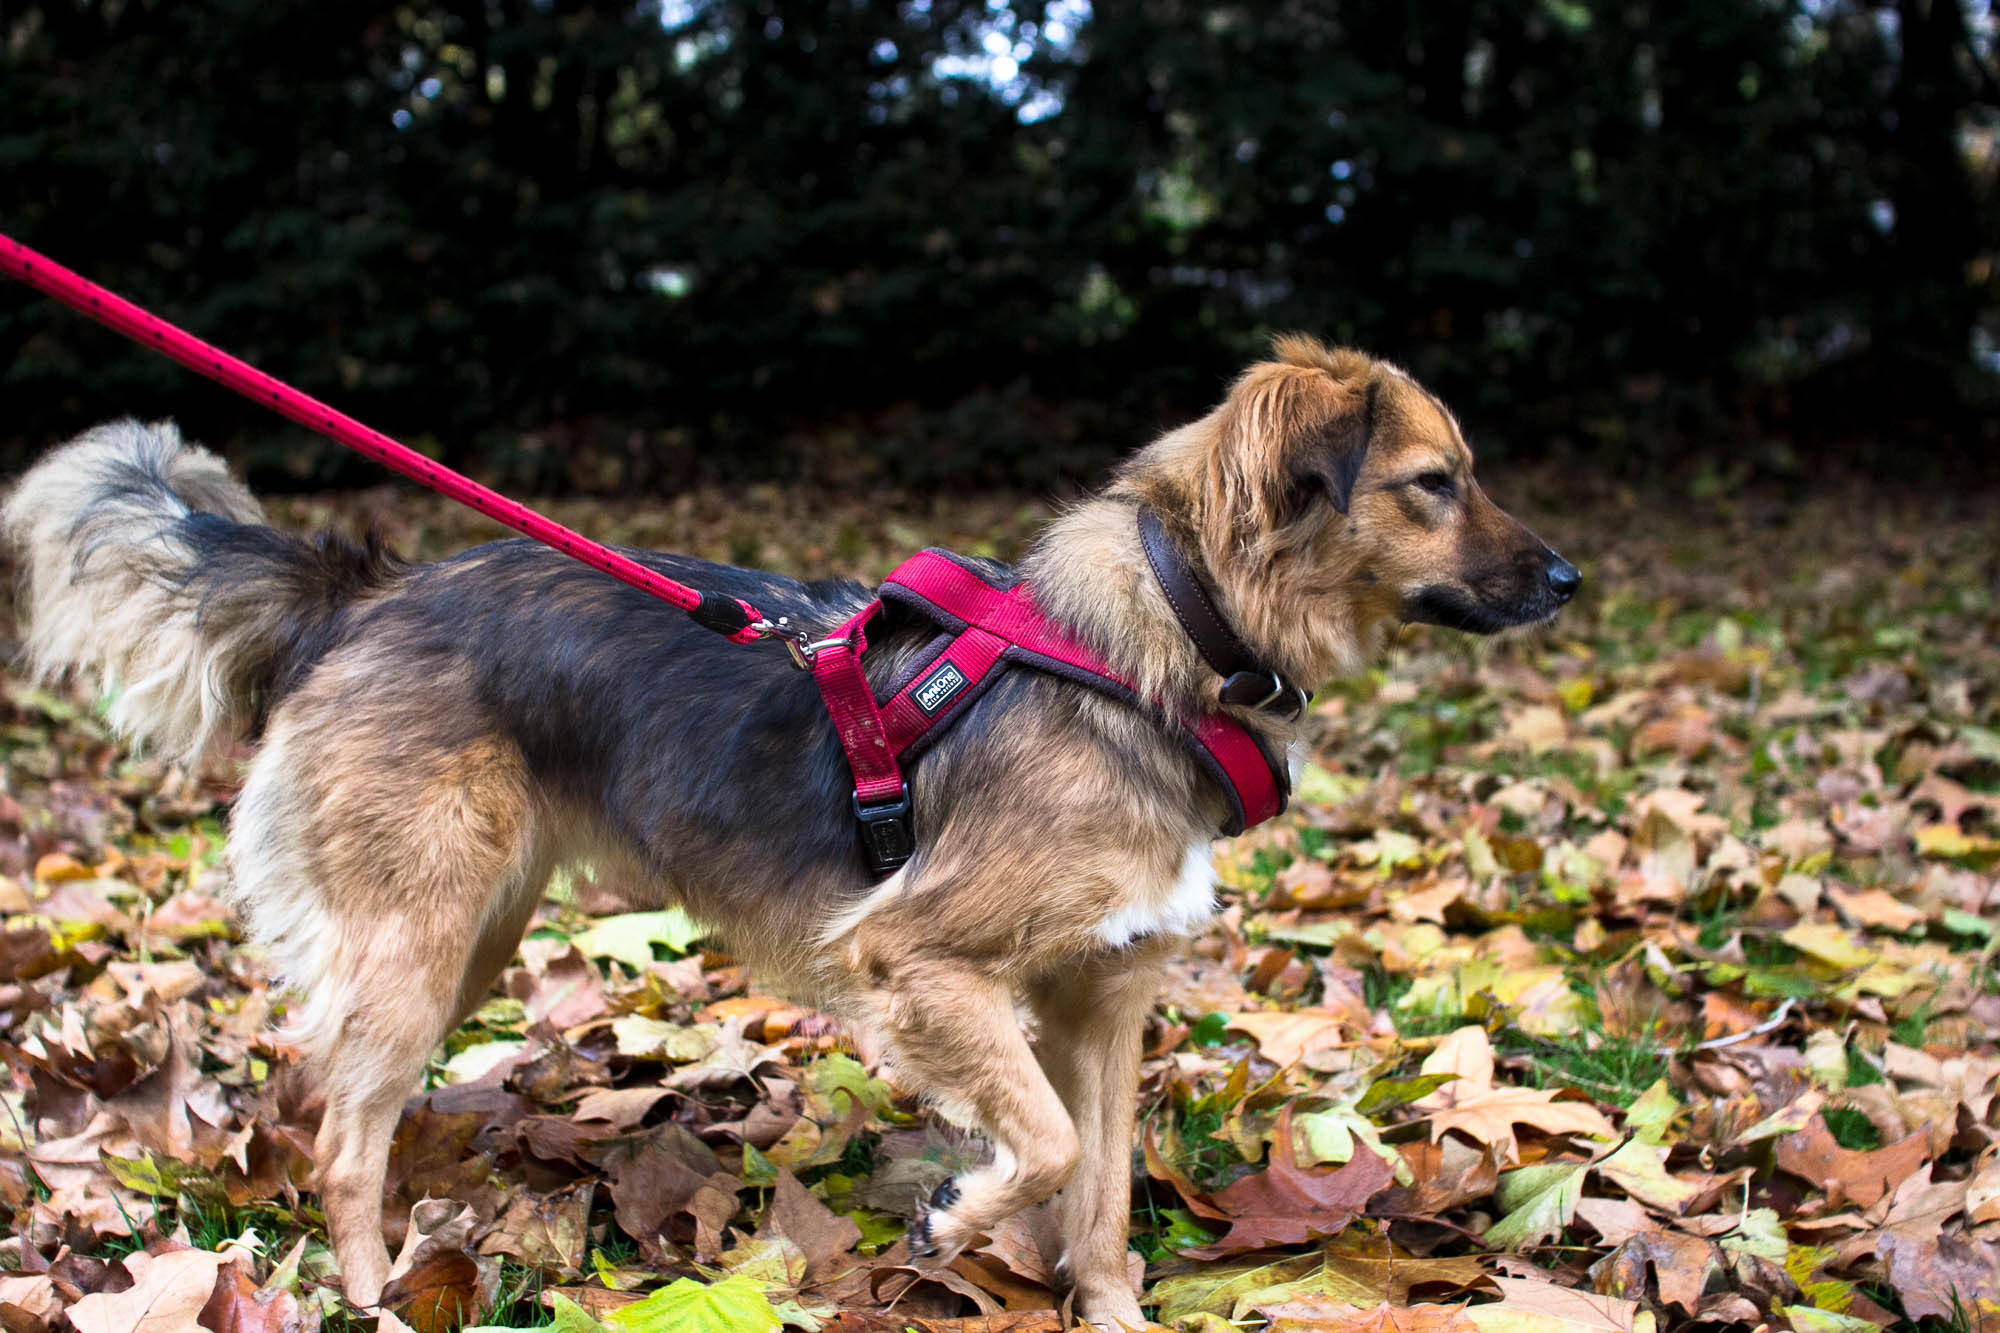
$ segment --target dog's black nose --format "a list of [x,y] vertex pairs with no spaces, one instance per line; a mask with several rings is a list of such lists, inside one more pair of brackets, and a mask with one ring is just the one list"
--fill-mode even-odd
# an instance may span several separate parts
[[1548,585],[1562,603],[1570,600],[1580,585],[1581,577],[1576,567],[1561,557],[1552,553],[1546,573]]

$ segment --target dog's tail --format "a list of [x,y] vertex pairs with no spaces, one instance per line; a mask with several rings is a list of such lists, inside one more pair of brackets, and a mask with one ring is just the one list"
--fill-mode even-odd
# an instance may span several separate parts
[[360,595],[399,578],[405,567],[372,540],[366,550],[327,534],[310,543],[265,526],[258,502],[213,453],[183,442],[172,423],[144,424],[128,419],[101,425],[48,455],[20,479],[0,510],[0,531],[16,552],[21,580],[20,602],[29,666],[43,680],[76,668],[95,675],[110,696],[109,721],[120,733],[192,762],[258,730],[266,711],[334,642],[340,612]]

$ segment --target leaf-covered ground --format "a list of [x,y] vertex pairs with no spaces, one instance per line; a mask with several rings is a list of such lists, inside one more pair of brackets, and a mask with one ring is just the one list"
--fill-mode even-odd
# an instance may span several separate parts
[[[1734,1325],[1831,1333],[1917,1325],[2000,1331],[2000,565],[2000,520],[1854,490],[1798,505],[1604,490],[1523,508],[1586,571],[1586,593],[1547,634],[1492,645],[1409,631],[1379,671],[1328,687],[1314,706],[1315,759],[1292,815],[1217,850],[1224,910],[1175,967],[1148,1036],[1142,1142],[1134,1146],[1133,1270],[1157,1319],[1189,1329],[1615,1330]],[[385,1218],[401,1257],[389,1296],[408,1325],[649,1329],[1055,1329],[1062,1325],[1032,1226],[1013,1224],[944,1270],[911,1266],[902,1234],[913,1205],[979,1145],[932,1127],[831,1022],[770,996],[679,913],[617,916],[583,873],[560,884],[490,1002],[441,1051],[398,1136]],[[315,1108],[271,1022],[285,1005],[216,898],[231,773],[189,774],[121,751],[84,695],[40,693],[6,677],[0,806],[0,1218],[0,1328],[266,1330],[367,1325],[339,1303],[309,1176]],[[860,504],[761,490],[646,506],[556,508],[594,534],[779,568],[875,575],[927,541],[1009,556],[1047,511],[1017,498]],[[287,524],[381,522],[403,550],[432,556],[488,535],[442,502],[385,491],[276,506]]]

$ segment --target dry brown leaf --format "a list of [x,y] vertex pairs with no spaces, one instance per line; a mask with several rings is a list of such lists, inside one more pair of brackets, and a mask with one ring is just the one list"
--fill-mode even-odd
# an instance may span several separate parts
[[530,1267],[553,1271],[566,1280],[574,1280],[582,1275],[589,1244],[588,1218],[595,1191],[595,1181],[586,1180],[576,1185],[546,1194],[526,1190],[511,1197],[503,1213],[479,1241],[478,1252],[483,1255],[508,1255]]
[[284,1290],[259,1288],[241,1265],[225,1263],[217,1274],[212,1294],[198,1317],[199,1327],[212,1333],[307,1333],[319,1325],[319,1311],[302,1306],[296,1295]]
[[393,1263],[379,1302],[381,1309],[392,1312],[419,1333],[448,1333],[489,1310],[496,1296],[500,1274],[498,1262],[471,1252],[481,1224],[471,1207],[450,1199],[427,1199],[412,1207],[403,1244]]
[[1829,886],[1827,894],[1842,914],[1856,925],[1902,933],[1922,924],[1928,919],[1928,914],[1904,902],[1882,889],[1851,891]]
[[1260,1054],[1282,1069],[1297,1064],[1312,1052],[1337,1047],[1342,1044],[1344,1021],[1340,1015],[1319,1008],[1288,1011],[1257,1011],[1231,1015],[1228,1027],[1247,1033],[1257,1042]]
[[1802,1131],[1779,1138],[1773,1152],[1778,1167],[1826,1191],[1834,1207],[1847,1200],[1864,1208],[1873,1205],[1923,1166],[1927,1151],[1926,1136],[1920,1132],[1880,1149],[1866,1152],[1842,1148],[1829,1132],[1822,1115],[1815,1114]]
[[133,1286],[122,1292],[88,1294],[70,1306],[66,1313],[78,1333],[182,1333],[196,1326],[196,1319],[211,1299],[224,1258],[216,1254],[183,1248],[155,1255],[140,1250],[122,1260]]
[[807,1260],[807,1281],[819,1283],[837,1275],[851,1265],[842,1261],[862,1238],[861,1228],[849,1218],[838,1215],[808,1192],[789,1170],[780,1168],[764,1223],[757,1235],[782,1235],[797,1245]]
[[1279,1303],[1254,1307],[1257,1313],[1269,1320],[1269,1333],[1467,1333],[1476,1327],[1465,1317],[1463,1305],[1424,1305],[1396,1307],[1385,1303],[1366,1310],[1325,1297],[1306,1295]]
[[1280,1113],[1272,1138],[1270,1167],[1237,1181],[1209,1200],[1231,1223],[1229,1232],[1210,1245],[1183,1251],[1187,1258],[1210,1259],[1332,1235],[1345,1228],[1362,1212],[1369,1200],[1394,1179],[1391,1167],[1374,1152],[1360,1149],[1348,1163],[1333,1171],[1308,1171],[1297,1166],[1291,1122],[1293,1104],[1288,1102]]
[[1649,1270],[1660,1302],[1681,1307],[1688,1315],[1696,1312],[1712,1276],[1722,1271],[1721,1256],[1709,1240],[1672,1231],[1652,1230],[1632,1235],[1591,1269],[1599,1292],[1614,1297],[1643,1300],[1647,1298]]
[[1616,1138],[1615,1128],[1603,1114],[1587,1103],[1556,1100],[1556,1091],[1494,1086],[1494,1060],[1489,1039],[1482,1027],[1468,1025],[1446,1036],[1422,1065],[1423,1074],[1456,1073],[1459,1078],[1413,1104],[1429,1113],[1433,1142],[1452,1129],[1501,1149],[1510,1161],[1518,1159],[1515,1125],[1526,1125],[1549,1134],[1577,1134],[1608,1139]]
[[1494,1276],[1487,1281],[1503,1296],[1499,1304],[1467,1307],[1467,1317],[1484,1333],[1633,1333],[1639,1307],[1637,1302],[1552,1284],[1548,1281]]

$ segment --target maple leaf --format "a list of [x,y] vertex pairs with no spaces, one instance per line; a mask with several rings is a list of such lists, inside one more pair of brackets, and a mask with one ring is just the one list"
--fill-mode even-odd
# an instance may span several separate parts
[[481,1224],[471,1208],[451,1200],[426,1200],[412,1209],[404,1243],[392,1266],[378,1304],[421,1333],[446,1333],[474,1319],[492,1306],[500,1278],[500,1264],[471,1251],[472,1237]]
[[1346,1022],[1341,1015],[1323,1010],[1293,1010],[1249,1012],[1229,1015],[1228,1027],[1249,1034],[1257,1043],[1261,1054],[1282,1069],[1297,1064],[1311,1053],[1340,1046]]
[[131,1287],[116,1293],[99,1292],[86,1295],[67,1308],[66,1315],[78,1333],[178,1333],[196,1326],[196,1319],[209,1302],[217,1286],[217,1275],[224,1262],[221,1255],[190,1249],[176,1249],[153,1255],[140,1250],[126,1257],[122,1264],[131,1278]]
[[1323,1296],[1306,1296],[1254,1307],[1255,1311],[1269,1320],[1269,1333],[1468,1333],[1477,1326],[1465,1317],[1463,1305],[1392,1306],[1385,1302],[1366,1310]]
[[1608,1139],[1616,1137],[1615,1129],[1603,1114],[1587,1103],[1557,1101],[1554,1091],[1495,1086],[1495,1063],[1489,1039],[1481,1026],[1463,1027],[1443,1038],[1421,1067],[1424,1074],[1456,1074],[1458,1079],[1413,1104],[1429,1114],[1433,1142],[1452,1129],[1501,1149],[1510,1161],[1519,1158],[1514,1126],[1526,1125],[1549,1134],[1577,1134]]
[[1493,1276],[1487,1281],[1501,1293],[1500,1303],[1467,1307],[1466,1318],[1483,1333],[1637,1333],[1639,1307],[1637,1302],[1559,1286],[1548,1282]]
[[1926,1136],[1919,1132],[1878,1150],[1864,1151],[1843,1148],[1828,1129],[1823,1115],[1815,1114],[1801,1130],[1778,1139],[1773,1157],[1780,1168],[1826,1190],[1834,1203],[1847,1199],[1863,1207],[1871,1206],[1923,1167],[1927,1155]]
[[1680,1306],[1688,1314],[1697,1313],[1712,1276],[1721,1270],[1721,1260],[1715,1246],[1704,1238],[1656,1229],[1631,1236],[1591,1269],[1599,1290],[1613,1296],[1646,1298],[1649,1272],[1661,1303]]
[[729,1276],[707,1285],[682,1277],[642,1300],[609,1313],[603,1322],[618,1333],[775,1333],[782,1323],[763,1290],[747,1277]]
[[1393,1180],[1393,1169],[1373,1152],[1362,1152],[1337,1170],[1314,1172],[1298,1167],[1294,1153],[1291,1104],[1287,1104],[1274,1130],[1269,1168],[1245,1177],[1213,1196],[1210,1202],[1231,1225],[1227,1233],[1212,1244],[1183,1252],[1186,1258],[1218,1258],[1276,1245],[1291,1244],[1337,1233],[1358,1217],[1370,1199]]

